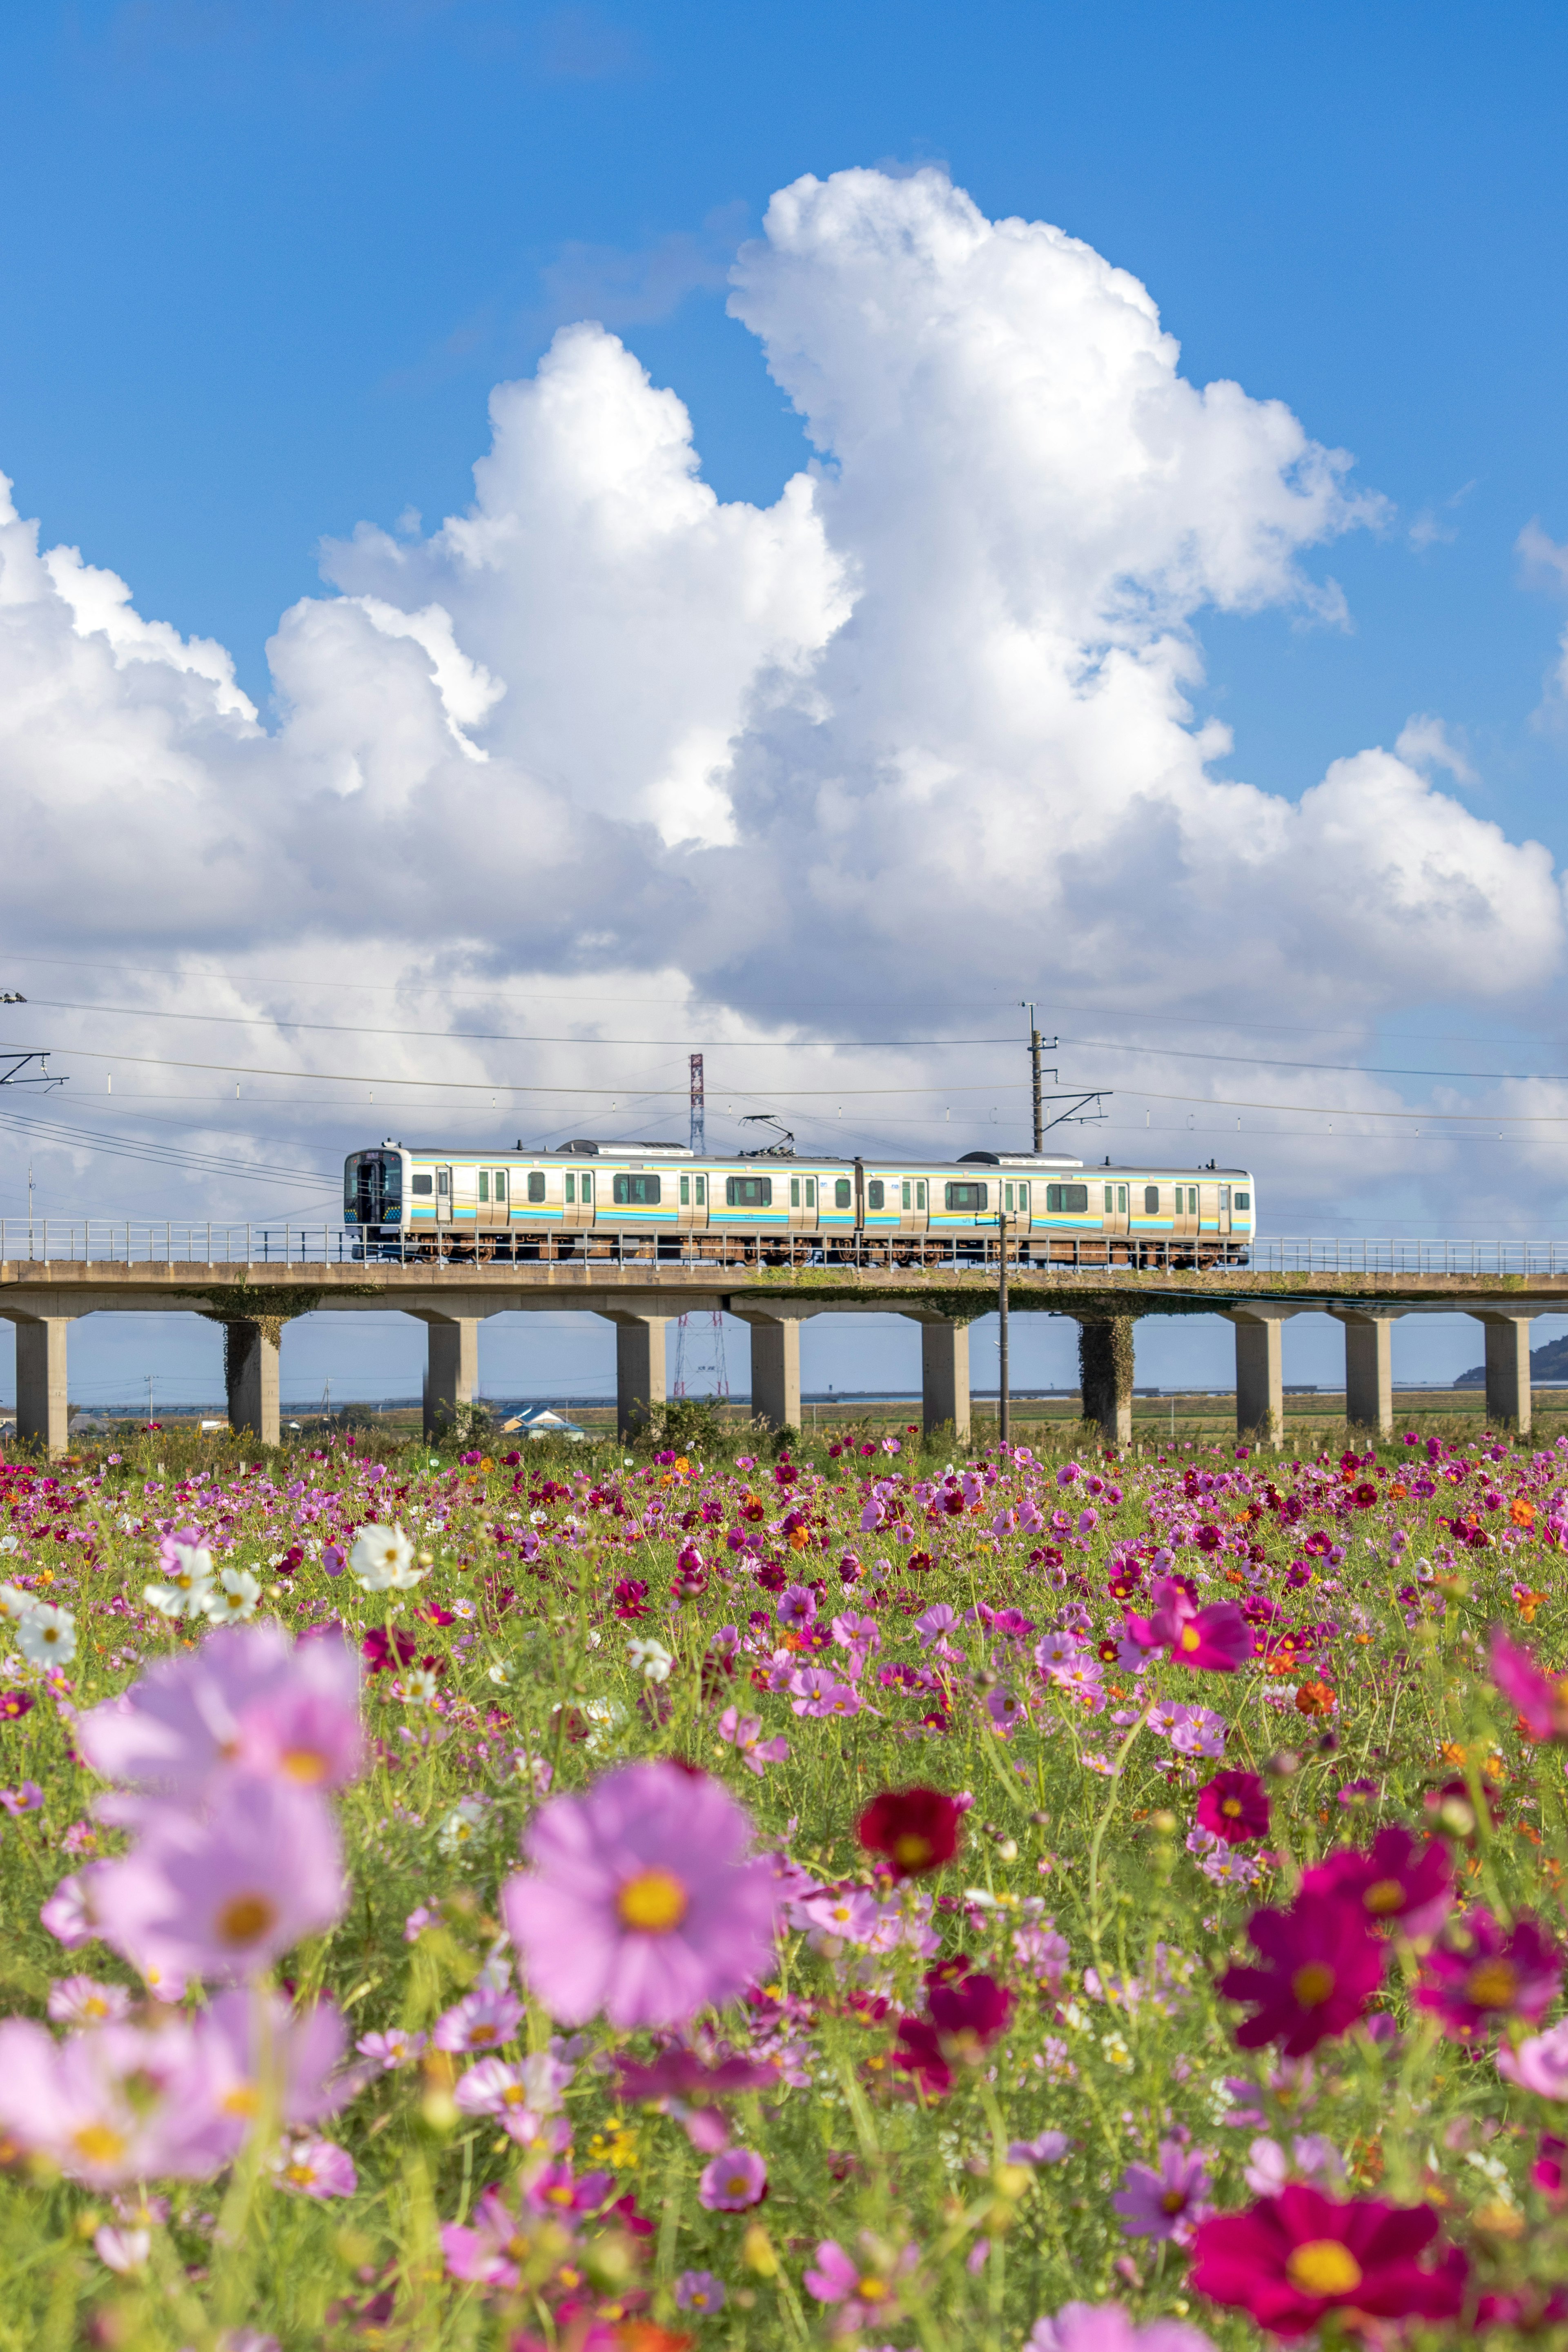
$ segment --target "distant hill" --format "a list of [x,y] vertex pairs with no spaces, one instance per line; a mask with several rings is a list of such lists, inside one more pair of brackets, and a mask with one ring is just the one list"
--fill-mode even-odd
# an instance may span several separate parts
[[[1568,1384],[1568,1336],[1553,1340],[1531,1352],[1530,1362],[1531,1385]],[[1457,1377],[1453,1387],[1483,1387],[1485,1382],[1485,1365],[1478,1365]]]

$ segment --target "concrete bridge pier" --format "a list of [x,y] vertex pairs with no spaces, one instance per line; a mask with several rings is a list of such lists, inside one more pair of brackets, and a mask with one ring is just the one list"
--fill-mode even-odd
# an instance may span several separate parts
[[262,1445],[276,1446],[280,1443],[279,1367],[281,1321],[269,1318],[233,1319],[225,1323],[225,1373],[229,1423],[232,1432],[249,1435]]
[[1285,1320],[1300,1310],[1296,1305],[1252,1304],[1225,1311],[1236,1328],[1236,1382],[1237,1437],[1241,1439],[1278,1446],[1283,1433],[1282,1327]]
[[16,1330],[17,1433],[20,1440],[38,1444],[52,1457],[68,1451],[68,1332],[73,1315],[53,1312],[31,1316],[11,1315]]
[[1346,1359],[1346,1417],[1349,1427],[1369,1431],[1382,1438],[1391,1437],[1394,1429],[1391,1328],[1404,1309],[1334,1306],[1329,1310],[1344,1327]]
[[668,1316],[598,1309],[616,1328],[617,1434],[626,1441],[641,1433],[666,1404],[666,1341]]
[[927,1436],[946,1426],[952,1426],[956,1443],[968,1443],[972,1432],[969,1323],[903,1310],[921,1326],[921,1346],[922,1426]]
[[478,1335],[482,1316],[444,1316],[430,1310],[416,1310],[416,1318],[426,1324],[427,1353],[423,1402],[424,1436],[430,1441],[452,1423],[460,1408],[474,1402],[479,1387]]
[[1134,1380],[1134,1318],[1131,1316],[1082,1316],[1079,1318],[1081,1410],[1084,1420],[1097,1422],[1106,1446],[1119,1449],[1131,1444]]
[[801,1428],[800,1362],[800,1325],[815,1310],[807,1308],[764,1312],[743,1307],[735,1310],[750,1328],[752,1414],[772,1428]]
[[1521,1437],[1531,1433],[1532,1406],[1530,1355],[1531,1313],[1499,1309],[1469,1310],[1483,1325],[1485,1335],[1485,1394],[1488,1423],[1496,1428],[1514,1427]]

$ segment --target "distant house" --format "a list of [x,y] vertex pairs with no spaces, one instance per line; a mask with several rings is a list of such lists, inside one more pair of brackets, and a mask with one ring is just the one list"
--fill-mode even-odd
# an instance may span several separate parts
[[546,1407],[535,1405],[501,1423],[502,1433],[521,1433],[531,1438],[562,1437],[573,1442],[584,1442],[587,1433],[584,1429]]

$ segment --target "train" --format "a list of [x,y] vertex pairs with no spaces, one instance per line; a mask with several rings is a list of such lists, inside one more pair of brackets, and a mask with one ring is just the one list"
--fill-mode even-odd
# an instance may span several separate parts
[[345,1159],[343,1222],[355,1231],[355,1256],[460,1261],[627,1258],[734,1265],[984,1263],[1005,1238],[1009,1256],[1024,1264],[1205,1265],[1246,1263],[1257,1223],[1256,1190],[1250,1171],[1238,1168],[1100,1165],[1046,1152],[970,1151],[953,1161],[796,1154],[788,1143],[725,1158],[674,1143],[574,1140],[549,1150],[412,1147],[392,1138]]

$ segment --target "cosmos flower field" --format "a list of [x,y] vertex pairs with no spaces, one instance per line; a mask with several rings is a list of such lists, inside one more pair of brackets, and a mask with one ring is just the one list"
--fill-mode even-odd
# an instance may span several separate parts
[[0,1461],[0,2351],[302,2352],[308,2347],[750,2352],[826,2345],[928,2352],[1181,2352],[1282,2341],[1568,2343],[1568,2022],[1565,2019],[1568,1447],[1422,1438],[1306,1461],[1239,1448],[934,1455],[909,1435],[749,1454],[297,1452],[201,1457],[152,1433],[72,1465]]

